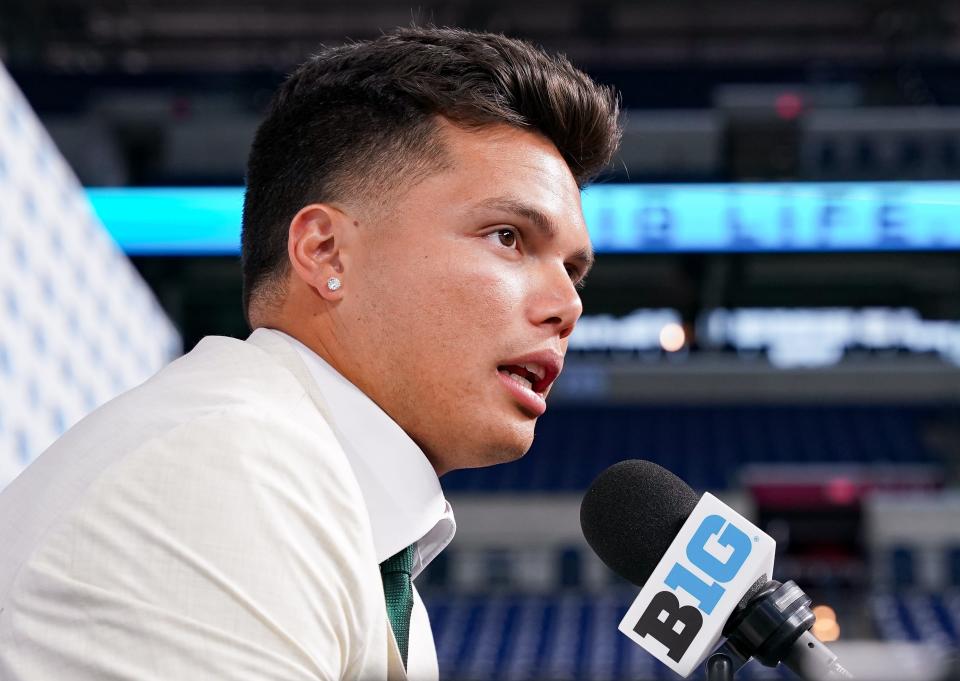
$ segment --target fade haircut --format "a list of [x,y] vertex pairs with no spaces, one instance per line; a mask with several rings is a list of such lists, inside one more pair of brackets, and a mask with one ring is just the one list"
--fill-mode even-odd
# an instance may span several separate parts
[[613,89],[598,85],[561,55],[549,55],[529,43],[501,35],[446,28],[414,27],[399,29],[368,42],[356,42],[323,50],[296,69],[274,95],[267,116],[256,133],[248,160],[242,231],[243,308],[249,323],[251,304],[276,302],[282,294],[289,267],[287,248],[289,223],[301,208],[313,202],[333,202],[357,197],[370,200],[444,168],[444,151],[440,142],[438,115],[467,130],[500,123],[538,132],[555,144],[581,189],[608,164],[619,142],[618,101]]

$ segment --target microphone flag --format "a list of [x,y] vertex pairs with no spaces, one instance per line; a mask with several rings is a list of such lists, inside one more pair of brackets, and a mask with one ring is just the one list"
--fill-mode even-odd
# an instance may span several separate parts
[[717,646],[723,634],[723,627],[738,604],[759,580],[768,581],[772,575],[776,542],[753,524],[711,494],[705,493],[683,525],[620,623],[619,630],[675,672],[685,677],[691,674]]

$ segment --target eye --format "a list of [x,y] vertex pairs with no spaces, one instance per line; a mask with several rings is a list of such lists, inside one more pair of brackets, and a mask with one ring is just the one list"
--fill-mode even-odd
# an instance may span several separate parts
[[586,277],[581,277],[578,268],[569,265],[566,269],[571,280],[574,284],[577,291],[581,291],[584,287],[586,283]]
[[509,227],[505,227],[497,230],[495,233],[491,233],[496,235],[500,244],[508,248],[513,248],[517,247],[518,237],[517,229]]

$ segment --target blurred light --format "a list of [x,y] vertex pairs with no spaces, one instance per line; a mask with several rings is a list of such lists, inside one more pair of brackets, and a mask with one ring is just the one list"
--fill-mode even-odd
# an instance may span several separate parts
[[818,639],[823,642],[829,642],[836,641],[840,635],[840,628],[837,622],[833,620],[829,620],[822,622],[818,620],[812,627],[812,633]]
[[[786,368],[829,366],[840,362],[849,348],[864,348],[868,350],[905,350],[915,353],[935,353],[960,366],[960,321],[924,320],[914,308],[855,308],[721,309],[703,311],[697,322],[702,331],[699,336],[700,343],[709,348],[730,347],[744,353],[765,353],[773,367]],[[681,316],[675,309],[639,309],[622,318],[609,315],[585,315],[579,319],[570,341],[570,349],[585,351],[627,350],[638,351],[664,348],[662,334],[668,325],[680,326]]]
[[817,620],[836,620],[836,614],[833,608],[827,605],[817,605],[812,610]]
[[840,628],[836,618],[836,613],[830,606],[824,605],[820,605],[813,608],[813,612],[816,618],[816,620],[811,630],[814,636],[819,640],[823,642],[827,642],[836,641],[840,635]]
[[179,97],[175,97],[171,102],[171,111],[172,117],[176,120],[184,120],[190,118],[192,111],[192,103],[190,99],[186,97],[181,96]]
[[668,352],[676,352],[683,348],[686,340],[685,333],[681,325],[674,323],[670,323],[663,326],[660,332],[659,337],[660,345],[662,349]]
[[848,505],[852,503],[857,499],[858,493],[857,484],[846,478],[838,477],[828,481],[825,490],[826,496],[831,503],[838,505]]
[[681,318],[678,312],[672,309],[639,309],[624,317],[614,317],[610,315],[586,315],[580,318],[570,339],[570,349],[579,350],[652,350],[661,348],[660,337],[661,330],[668,324],[679,324]]
[[908,308],[802,308],[780,309],[753,308],[749,309],[719,309],[706,311],[703,323],[707,333],[700,335],[700,341],[716,347],[730,346],[743,351],[766,351],[771,363],[779,367],[825,366],[839,362],[847,348],[862,347],[871,350],[908,350],[915,353],[934,352],[955,363],[960,365],[960,321],[924,320],[916,309]]
[[798,94],[791,92],[788,92],[778,95],[775,101],[775,109],[778,116],[784,120],[791,120],[795,119],[802,113],[804,106],[803,100]]

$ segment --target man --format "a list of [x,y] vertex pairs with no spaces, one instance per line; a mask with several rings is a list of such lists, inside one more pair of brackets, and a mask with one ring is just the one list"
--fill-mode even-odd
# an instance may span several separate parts
[[0,678],[5,680],[98,679],[436,679],[438,674],[429,623],[411,580],[451,540],[455,526],[437,477],[450,470],[515,460],[527,451],[581,309],[578,291],[592,259],[578,189],[608,162],[619,138],[615,97],[564,61],[502,36],[413,27],[374,40],[326,50],[303,64],[281,87],[255,139],[249,161],[242,241],[245,307],[253,332],[247,341],[210,337],[141,386],[94,412],[58,441],[0,496]]

